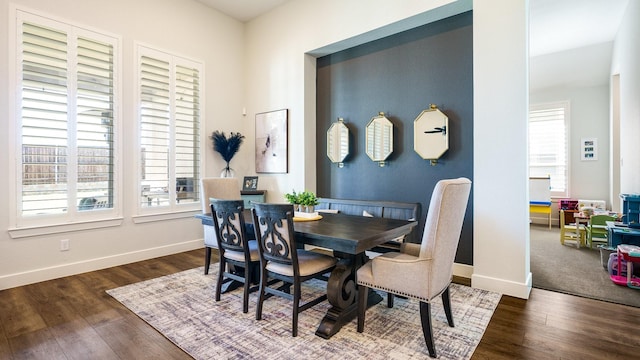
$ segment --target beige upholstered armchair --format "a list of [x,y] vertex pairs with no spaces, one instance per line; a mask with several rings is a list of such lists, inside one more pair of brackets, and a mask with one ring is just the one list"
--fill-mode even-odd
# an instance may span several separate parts
[[[240,189],[240,184],[238,179],[234,178],[203,178],[201,181],[201,196],[202,212],[205,214],[211,212],[210,201],[211,198],[226,200],[241,200]],[[211,248],[218,248],[216,233],[213,226],[204,226],[205,263],[204,273],[208,275],[211,257]]]
[[449,326],[454,327],[449,296],[449,288],[452,278],[452,268],[462,228],[471,186],[471,180],[464,178],[440,180],[436,185],[432,195],[426,220],[421,244],[404,243],[400,252],[392,252],[381,255],[364,264],[357,272],[358,294],[358,332],[363,332],[368,288],[386,291],[391,297],[395,294],[419,300],[423,332],[430,356],[437,357],[433,341],[430,311],[430,302],[441,294],[445,312]]

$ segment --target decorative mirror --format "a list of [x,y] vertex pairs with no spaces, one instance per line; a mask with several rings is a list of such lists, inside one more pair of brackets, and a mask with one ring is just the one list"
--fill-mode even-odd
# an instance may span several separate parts
[[414,151],[423,158],[430,161],[431,165],[437,164],[437,160],[449,149],[448,122],[448,117],[438,109],[436,105],[431,104],[430,109],[422,111],[414,121]]
[[384,112],[380,112],[378,116],[372,118],[366,127],[366,153],[372,160],[378,162],[381,167],[385,165],[385,161],[393,151],[393,123],[385,117]]
[[341,169],[344,165],[344,161],[349,153],[349,129],[345,124],[343,118],[338,118],[338,121],[331,125],[327,132],[327,156],[333,163],[337,163]]

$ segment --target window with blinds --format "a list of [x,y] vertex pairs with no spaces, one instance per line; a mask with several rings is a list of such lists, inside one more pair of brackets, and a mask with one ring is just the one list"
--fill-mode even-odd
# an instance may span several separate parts
[[568,133],[569,105],[568,101],[557,103],[531,106],[529,114],[529,177],[543,177],[550,176],[551,190],[551,195],[558,197],[568,197],[569,192],[568,185]]
[[114,144],[115,58],[117,39],[29,13],[18,11],[18,59],[20,99],[19,116],[19,138],[21,151],[19,179],[19,218],[38,218],[44,216],[60,216],[72,219],[81,213],[98,212],[113,209],[115,202],[115,148]]
[[139,78],[140,182],[140,208],[171,207],[199,203],[199,183],[201,170],[200,125],[200,98],[201,88],[200,84],[201,64],[140,45],[138,49],[139,57]]

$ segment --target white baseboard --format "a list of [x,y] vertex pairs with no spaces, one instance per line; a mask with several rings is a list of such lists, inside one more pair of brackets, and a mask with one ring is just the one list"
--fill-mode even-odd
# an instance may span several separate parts
[[473,272],[473,266],[471,265],[462,264],[454,263],[453,266],[453,275],[465,278],[471,279]]
[[530,272],[525,283],[520,283],[497,278],[473,274],[471,277],[471,287],[476,288],[492,291],[511,296],[524,299],[528,299],[532,288],[532,275]]
[[2,290],[34,283],[82,273],[121,265],[167,255],[203,248],[203,239],[198,239],[179,243],[136,251],[98,258],[89,259],[72,263],[43,268],[17,273],[0,276],[0,290]]

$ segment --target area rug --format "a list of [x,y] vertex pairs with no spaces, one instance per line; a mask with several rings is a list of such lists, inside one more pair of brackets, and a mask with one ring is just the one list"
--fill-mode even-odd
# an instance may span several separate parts
[[[422,333],[418,301],[397,298],[393,309],[386,308],[386,300],[367,310],[364,334],[357,332],[355,319],[327,341],[315,335],[315,331],[330,304],[322,303],[300,314],[298,338],[291,337],[291,302],[275,296],[265,301],[262,321],[255,320],[256,293],[251,293],[249,314],[242,313],[242,288],[223,294],[219,302],[213,301],[218,268],[212,265],[210,275],[203,275],[203,268],[198,268],[106,291],[107,292],[195,359],[410,359],[429,358]],[[455,328],[450,328],[447,324],[441,301],[437,300],[432,305],[432,320],[436,350],[440,359],[469,359],[480,340],[500,299],[500,294],[453,284],[450,290]],[[325,290],[326,283],[314,280],[303,284],[303,300]]]

